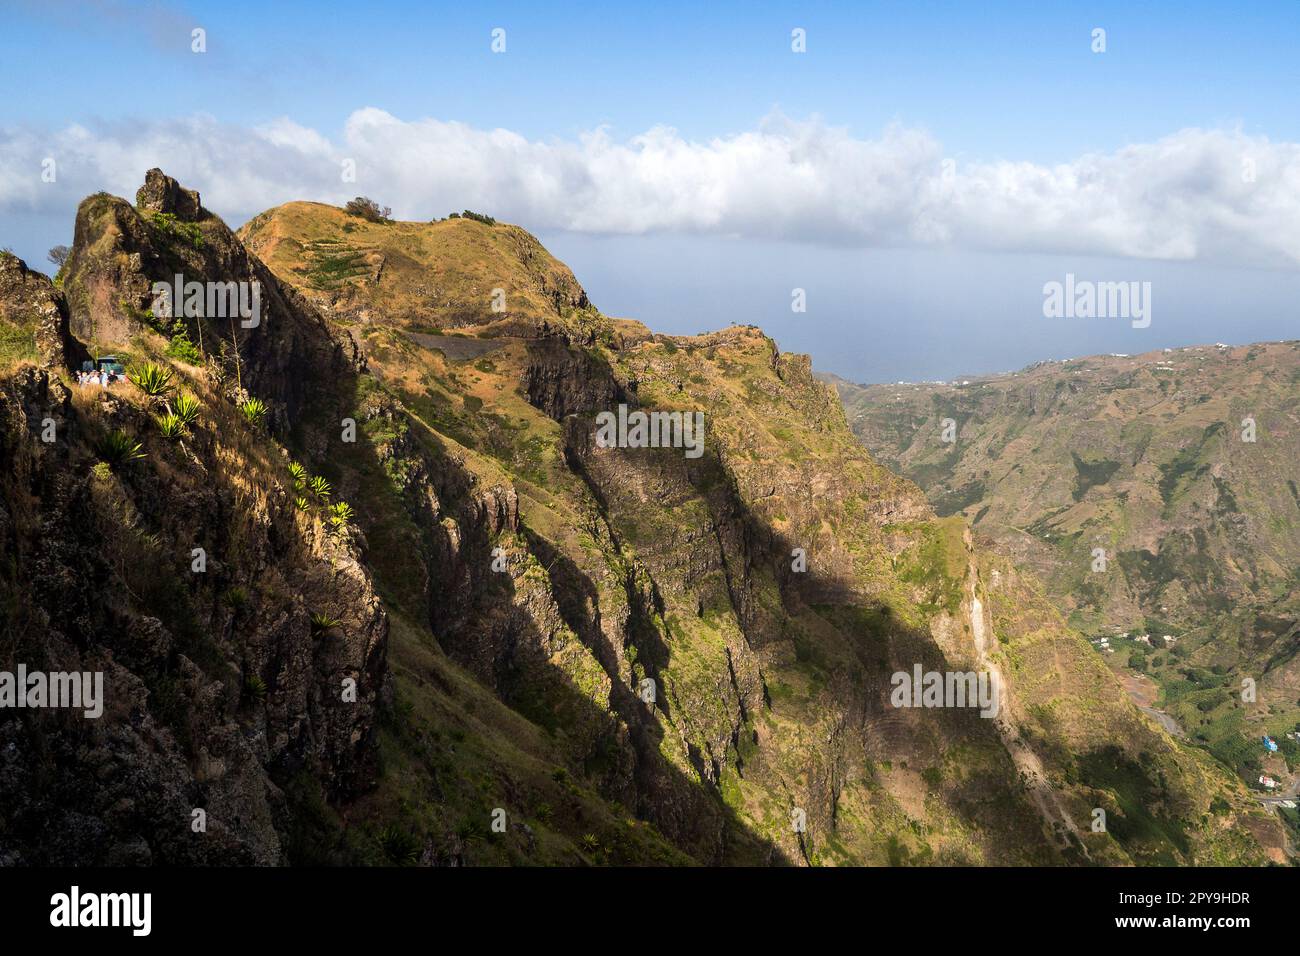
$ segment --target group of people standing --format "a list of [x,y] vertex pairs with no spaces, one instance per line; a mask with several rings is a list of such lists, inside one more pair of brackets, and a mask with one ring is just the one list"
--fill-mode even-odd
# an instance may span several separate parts
[[120,381],[123,377],[111,371],[107,366],[93,370],[83,370],[77,372],[77,382],[81,385],[98,385],[102,387],[107,387]]

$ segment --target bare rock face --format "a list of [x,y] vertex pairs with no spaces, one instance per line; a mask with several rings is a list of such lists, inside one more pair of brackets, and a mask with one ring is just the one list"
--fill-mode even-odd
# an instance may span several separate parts
[[158,168],[154,168],[147,171],[145,184],[136,192],[136,206],[144,211],[170,214],[181,220],[192,222],[203,218],[204,212],[202,208],[198,191],[182,188],[178,182]]
[[622,388],[608,374],[603,374],[598,362],[586,353],[568,348],[560,339],[553,338],[529,344],[530,359],[524,383],[530,403],[558,421],[562,421],[567,415],[608,408],[629,400],[627,393],[635,388]]
[[0,319],[21,327],[32,328],[39,354],[39,364],[45,368],[65,367],[78,356],[69,334],[69,317],[66,303],[48,278],[42,274],[28,269],[23,261],[12,255],[1,255],[0,260]]

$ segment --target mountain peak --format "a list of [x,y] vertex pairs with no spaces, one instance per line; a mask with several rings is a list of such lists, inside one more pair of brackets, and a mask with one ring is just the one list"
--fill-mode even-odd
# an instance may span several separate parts
[[173,178],[167,175],[160,168],[151,168],[146,174],[145,182],[136,193],[135,205],[144,212],[171,215],[182,221],[194,222],[203,218],[207,212],[202,208],[199,191],[184,188]]

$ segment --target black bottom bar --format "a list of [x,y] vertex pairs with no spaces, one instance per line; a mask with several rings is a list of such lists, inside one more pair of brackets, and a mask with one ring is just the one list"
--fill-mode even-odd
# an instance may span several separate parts
[[[81,941],[242,942],[261,946],[274,941],[375,944],[391,938],[425,938],[433,930],[446,943],[464,930],[488,943],[500,940],[620,939],[633,946],[658,948],[682,933],[712,929],[730,946],[750,935],[757,942],[774,942],[773,932],[801,927],[816,938],[840,932],[868,943],[877,933],[895,931],[914,937],[918,947],[951,941],[984,946],[1001,936],[1005,941],[1106,940],[1181,941],[1194,936],[1231,946],[1237,940],[1284,942],[1295,934],[1293,904],[1299,884],[1294,869],[1106,870],[969,869],[965,870],[497,870],[493,869],[0,870],[0,920],[7,942],[37,935],[54,938],[76,933]],[[77,922],[117,918],[117,927],[53,926],[50,918],[72,923],[72,886],[77,886]],[[148,936],[136,936],[131,924],[143,929],[143,896],[135,909],[120,895],[105,901],[98,894],[148,894]]]

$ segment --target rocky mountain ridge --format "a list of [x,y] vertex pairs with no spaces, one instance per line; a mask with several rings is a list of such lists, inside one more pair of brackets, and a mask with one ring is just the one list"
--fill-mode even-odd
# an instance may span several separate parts
[[[27,793],[22,813],[0,817],[1,848],[16,862],[71,861],[183,862],[224,858],[236,844],[244,862],[411,863],[1008,864],[1283,861],[1283,833],[1226,773],[1149,722],[1023,571],[976,546],[958,520],[936,518],[916,486],[881,467],[857,445],[833,392],[753,326],[672,338],[600,314],[568,273],[510,226],[480,220],[383,225],[310,203],[276,207],[233,234],[190,192],[152,170],[135,205],[101,194],[81,204],[72,256],[37,308],[0,304],[15,340],[58,325],[65,356],[33,347],[13,356],[6,374],[5,456],[23,464],[3,488],[3,633],[24,653],[66,645],[85,660],[118,662],[136,704],[91,728],[59,726],[60,714],[7,720],[6,794]],[[891,675],[921,665],[929,671],[997,666],[1007,685],[1001,725],[962,709],[891,706]],[[706,416],[705,453],[696,460],[676,448],[600,447],[594,418],[616,406]],[[251,329],[232,316],[159,315],[152,285],[180,274],[204,283],[258,282],[265,306]],[[175,387],[154,397],[131,385],[86,389],[59,365],[81,349],[171,371]],[[129,779],[137,803],[167,793],[166,831],[109,790],[85,816],[85,840],[49,843],[95,774]],[[383,230],[412,262],[401,269],[342,269],[320,289],[322,249]],[[204,413],[179,440],[164,436],[160,420],[182,389],[200,398]],[[46,449],[38,439],[42,411],[63,394],[61,438]],[[137,436],[144,458],[116,458],[105,437],[117,431]],[[224,829],[224,844],[190,830],[188,803]],[[414,315],[412,277],[425,270],[441,284]],[[138,758],[142,733],[164,740],[165,768]],[[1113,821],[1106,833],[1085,826],[1100,805]],[[189,571],[195,546],[207,548],[208,571]],[[108,770],[83,755],[108,746]],[[356,700],[337,696],[345,679],[355,680]],[[74,547],[87,526],[100,547]],[[55,776],[57,799],[34,782]]]

